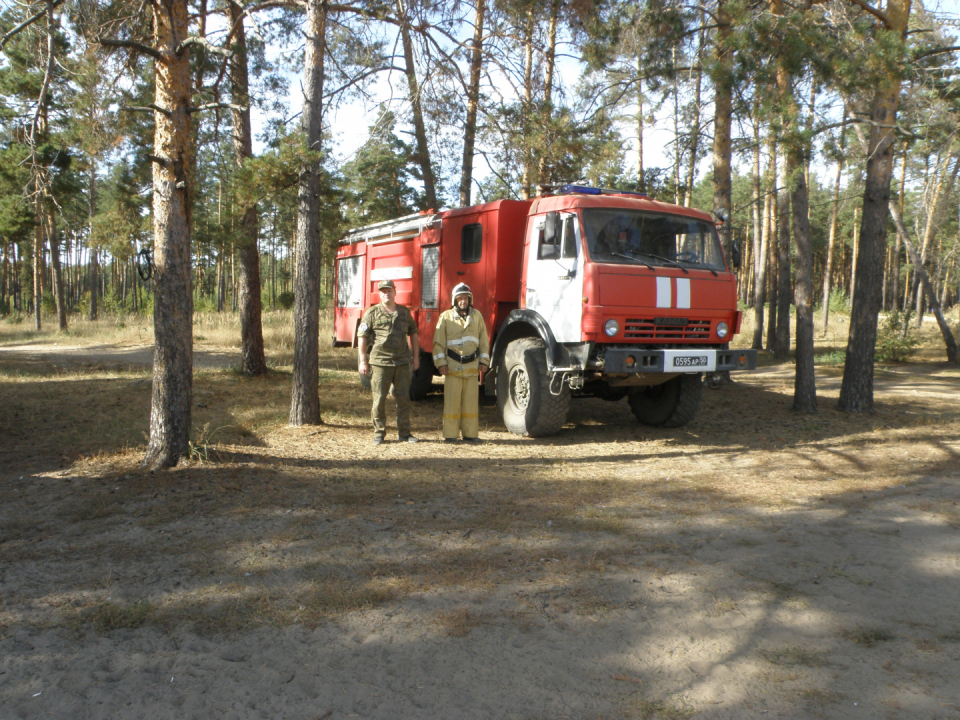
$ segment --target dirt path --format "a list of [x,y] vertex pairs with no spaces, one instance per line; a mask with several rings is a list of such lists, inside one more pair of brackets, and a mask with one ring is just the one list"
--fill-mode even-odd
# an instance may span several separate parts
[[[577,401],[561,434],[536,442],[505,433],[492,405],[481,408],[484,446],[451,448],[437,442],[443,403],[436,394],[417,406],[414,430],[425,442],[371,446],[366,403],[347,373],[324,375],[324,427],[291,429],[282,420],[289,389],[285,375],[254,382],[223,373],[197,380],[199,420],[243,427],[209,448],[209,457],[163,473],[144,473],[122,433],[142,423],[148,389],[118,377],[84,380],[85,367],[149,365],[149,348],[0,347],[0,364],[36,362],[81,371],[67,380],[37,368],[40,381],[0,382],[0,680],[0,718],[463,718],[960,718],[960,440],[958,436],[960,377],[945,366],[913,365],[877,371],[877,413],[853,418],[834,411],[841,372],[817,368],[821,413],[806,417],[791,413],[793,369],[768,368],[704,394],[700,416],[686,428],[670,431],[638,426],[624,402]],[[61,439],[86,417],[86,438]],[[110,412],[92,422],[90,398]]]
[[[109,344],[93,345],[29,344],[0,346],[0,360],[29,359],[48,361],[58,367],[69,368],[100,366],[142,366],[151,367],[153,363],[153,344],[145,344],[120,346]],[[240,359],[240,351],[208,350],[194,348],[194,366],[198,368],[223,368],[239,365]]]

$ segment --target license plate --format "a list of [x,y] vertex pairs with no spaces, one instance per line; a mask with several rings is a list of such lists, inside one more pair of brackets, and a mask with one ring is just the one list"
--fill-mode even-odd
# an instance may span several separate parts
[[708,364],[708,358],[705,356],[679,356],[673,358],[673,367],[706,367]]

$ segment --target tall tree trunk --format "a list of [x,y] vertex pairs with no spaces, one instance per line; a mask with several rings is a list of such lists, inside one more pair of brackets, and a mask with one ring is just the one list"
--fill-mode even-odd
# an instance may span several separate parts
[[[695,74],[693,105],[694,118],[691,129],[689,147],[690,156],[689,160],[686,186],[684,196],[684,207],[690,207],[693,189],[696,179],[696,171],[699,158],[699,151],[701,112],[703,50],[705,38],[705,31],[701,30],[699,34],[699,43],[694,66],[690,71]],[[700,23],[704,25],[704,14],[701,10]]]
[[644,126],[645,126],[643,110],[644,105],[643,85],[642,81],[644,69],[642,57],[638,55],[637,95],[638,101],[637,121],[638,143],[638,150],[637,154],[638,164],[638,191],[642,193],[646,193],[646,185],[644,173],[643,148]]
[[37,223],[35,229],[33,280],[35,320],[35,329],[38,331],[42,329],[42,307],[44,264],[43,220],[42,200],[37,201]]
[[837,172],[835,182],[831,218],[828,235],[828,242],[826,263],[824,271],[822,316],[823,336],[826,337],[828,330],[830,303],[830,297],[832,290],[832,278],[835,246],[839,215],[841,182],[844,164],[844,157],[847,111],[845,106],[840,139],[840,152],[837,162]]
[[[796,249],[796,275],[794,287],[794,302],[796,309],[796,354],[795,391],[793,409],[802,412],[816,412],[817,406],[814,367],[812,247],[810,234],[807,168],[809,153],[809,141],[800,126],[800,109],[792,87],[793,78],[782,55],[778,60],[777,77],[779,112],[783,122],[786,184],[790,195],[789,206],[792,210],[792,234]],[[783,264],[787,265],[786,282],[789,283],[789,248],[784,262],[784,246],[781,241],[781,276],[780,293],[781,305],[778,326],[778,349],[784,358],[789,347],[789,337],[784,338],[783,326],[788,327],[789,305],[782,302],[785,292]],[[772,0],[770,9],[779,17],[784,9],[781,0]]]
[[772,352],[776,352],[777,339],[778,294],[779,272],[779,255],[778,246],[780,190],[778,185],[779,179],[778,159],[779,150],[774,138],[772,139],[770,151],[771,155],[771,169],[772,185],[769,191],[770,197],[769,215],[767,220],[770,230],[768,269],[769,282],[767,290],[768,310],[767,333],[767,349]]
[[459,201],[462,208],[471,205],[473,173],[473,167],[477,126],[483,54],[482,50],[483,32],[486,4],[486,0],[476,0],[476,4],[474,24],[474,34],[471,57],[470,72],[470,82],[467,92],[467,108],[464,132],[464,153],[463,158]]
[[[525,137],[531,131],[533,99],[533,37],[535,26],[535,6],[531,5],[527,11],[526,24],[523,31],[524,59],[524,98],[522,114],[522,121]],[[521,198],[526,199],[531,198],[533,167],[533,156],[529,138],[524,137],[522,143],[523,161],[521,186]]]
[[945,321],[935,290],[931,284],[918,252],[914,248],[910,240],[908,231],[904,223],[898,206],[894,199],[890,198],[889,207],[893,220],[906,248],[907,252],[917,269],[917,273],[930,301],[933,312],[945,343],[948,361],[954,364],[958,363],[958,349],[956,340],[953,336],[952,330]]
[[[775,173],[771,171],[775,164],[775,149],[772,148],[772,154],[768,162],[766,180],[763,184],[763,200],[758,209],[762,214],[760,232],[760,249],[756,257],[754,309],[754,332],[752,349],[763,349],[764,315],[764,309],[767,301],[768,279],[768,272],[772,229],[770,220],[775,189]],[[756,133],[759,148],[759,124]]]
[[153,179],[154,249],[154,319],[155,345],[149,440],[143,466],[156,468],[173,466],[188,453],[192,414],[192,329],[193,301],[191,289],[190,210],[192,138],[189,109],[191,93],[189,54],[176,52],[188,33],[188,9],[186,0],[152,0],[155,48],[161,56],[155,61],[155,104],[164,110],[155,112]]
[[777,307],[776,342],[774,349],[774,355],[777,360],[784,361],[789,357],[790,343],[790,301],[792,294],[791,290],[790,231],[790,194],[785,189],[780,195],[778,203],[778,239],[777,243],[778,259],[777,292]]
[[812,250],[809,217],[809,203],[806,179],[806,148],[794,146],[787,155],[787,173],[792,182],[791,199],[793,236],[796,249],[796,275],[794,287],[794,302],[796,309],[796,358],[795,391],[793,409],[800,412],[816,412],[817,406],[814,359],[814,342]]
[[53,285],[52,289],[57,313],[59,332],[65,332],[68,328],[67,321],[65,292],[63,275],[60,258],[60,246],[56,228],[56,215],[53,206],[49,204],[45,207],[46,216],[45,229],[50,250]]
[[417,161],[421,171],[427,209],[438,209],[435,182],[430,156],[422,110],[421,89],[417,77],[417,70],[414,58],[413,45],[410,29],[410,20],[404,0],[397,0],[398,15],[400,20],[400,30],[405,62],[405,71],[407,79],[414,124],[414,130],[417,148]]
[[89,193],[88,203],[90,235],[91,241],[89,246],[90,258],[90,278],[89,282],[90,292],[90,307],[89,316],[91,321],[96,321],[98,317],[98,289],[99,263],[98,250],[93,241],[93,233],[94,219],[96,212],[97,193],[96,174],[96,164],[91,161],[89,184]]
[[[859,249],[857,259],[857,285],[854,290],[845,365],[837,409],[847,412],[872,412],[874,404],[873,389],[874,366],[878,316],[881,304],[881,279],[893,162],[896,119],[900,96],[901,80],[898,69],[893,69],[888,81],[877,86],[871,110],[871,124]],[[900,43],[905,40],[912,0],[887,0],[885,27],[878,32],[893,34]]]
[[302,126],[305,133],[308,151],[317,155],[302,166],[299,171],[296,249],[294,320],[295,330],[290,425],[321,424],[318,384],[319,320],[319,275],[321,252],[319,221],[321,178],[322,169],[319,154],[322,148],[322,108],[327,10],[327,0],[310,0],[307,7],[306,40]]
[[537,182],[539,186],[547,182],[546,172],[547,158],[551,140],[549,133],[553,132],[549,125],[553,114],[552,97],[552,91],[554,82],[557,32],[560,4],[560,0],[551,0],[547,39],[547,45],[545,49],[544,92],[544,97],[541,120],[544,131],[547,135],[542,142],[539,153]]
[[[935,181],[933,196],[926,204],[926,218],[923,236],[918,255],[922,268],[925,274],[925,265],[928,260],[933,240],[940,225],[940,218],[943,212],[946,198],[950,196],[960,165],[960,158],[955,162],[950,170],[950,163],[952,156],[948,153],[942,173],[938,172],[939,168],[934,168]],[[925,309],[935,298],[931,297],[927,289],[928,285],[921,285],[917,292],[916,313],[916,326],[921,328]]]
[[[258,209],[255,203],[244,209],[236,237],[240,257],[239,298],[241,333],[241,371],[250,376],[260,376],[266,372],[262,322],[260,263],[258,244]],[[237,166],[242,167],[245,159],[253,157],[250,113],[249,104],[247,51],[242,7],[235,0],[229,2],[231,20],[235,28],[233,48],[234,54],[230,61],[234,157]]]
[[729,16],[722,0],[718,3],[717,12],[718,34],[716,44],[716,62],[714,68],[715,100],[715,111],[713,157],[713,211],[722,213],[725,219],[719,228],[722,248],[727,261],[732,265],[732,242],[731,233],[732,221],[731,136],[733,89],[732,68],[733,52],[730,46],[731,29]]

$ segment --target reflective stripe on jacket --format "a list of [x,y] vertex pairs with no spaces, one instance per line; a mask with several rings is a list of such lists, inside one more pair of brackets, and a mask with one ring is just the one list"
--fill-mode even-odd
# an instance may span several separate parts
[[[448,366],[448,372],[454,372],[460,369],[470,369],[476,371],[479,365],[490,366],[489,343],[486,327],[480,312],[473,307],[466,318],[461,318],[454,307],[441,313],[434,336],[433,353],[433,362],[437,368]],[[467,357],[476,352],[477,356],[472,362],[460,363],[447,356],[448,349],[462,357]]]

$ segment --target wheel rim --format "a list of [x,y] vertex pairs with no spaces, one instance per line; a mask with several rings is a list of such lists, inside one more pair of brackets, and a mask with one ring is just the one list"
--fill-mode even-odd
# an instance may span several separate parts
[[525,410],[529,402],[530,390],[529,379],[525,370],[521,367],[517,367],[512,370],[509,380],[510,396],[513,403],[519,410]]

